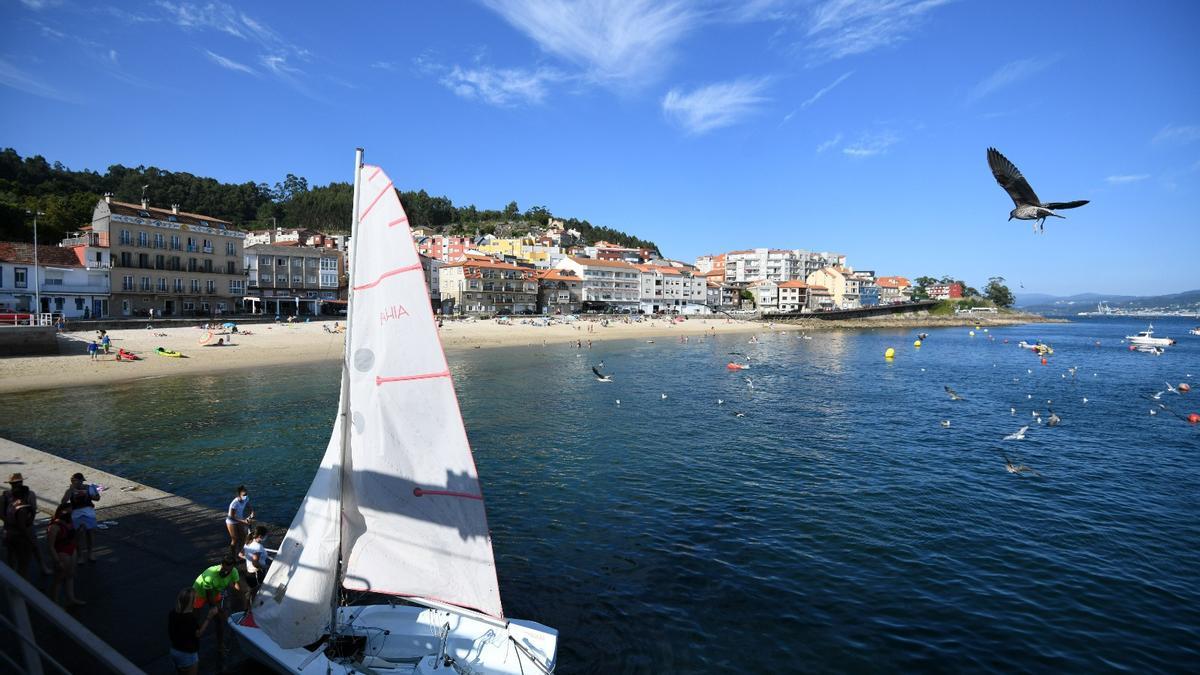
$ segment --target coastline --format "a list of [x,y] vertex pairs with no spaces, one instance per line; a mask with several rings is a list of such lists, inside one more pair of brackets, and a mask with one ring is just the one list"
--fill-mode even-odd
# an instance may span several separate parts
[[[209,332],[195,327],[176,327],[153,330],[139,328],[110,330],[113,352],[90,361],[86,351],[88,342],[96,336],[92,331],[69,332],[58,336],[61,354],[0,358],[0,394],[103,384],[171,376],[202,375],[252,368],[340,360],[344,346],[342,334],[325,332],[335,321],[289,324],[248,324],[238,335],[214,334],[210,342],[232,338],[231,345],[218,347],[199,344]],[[492,320],[457,320],[445,322],[439,333],[448,358],[464,350],[506,347],[638,339],[676,339],[682,336],[712,335],[797,330],[805,331],[938,328],[958,326],[997,326],[1060,321],[1027,314],[1002,314],[991,318],[919,315],[831,321],[812,319],[770,324],[722,317],[690,318],[678,324],[660,318],[629,324],[619,319],[611,320],[608,326],[586,321],[540,327],[515,319],[512,325],[501,325]],[[116,361],[115,354],[120,347],[142,357],[134,362]],[[185,358],[164,357],[153,353],[158,346],[184,353]]]

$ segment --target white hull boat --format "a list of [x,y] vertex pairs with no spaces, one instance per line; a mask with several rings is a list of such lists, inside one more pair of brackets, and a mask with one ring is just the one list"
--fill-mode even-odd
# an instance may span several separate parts
[[1199,327],[1188,330],[1190,331],[1188,332],[1192,335],[1200,336],[1200,327]]
[[1135,345],[1158,346],[1169,346],[1175,344],[1175,340],[1169,338],[1153,337],[1153,325],[1150,325],[1147,330],[1140,332],[1133,336],[1126,336],[1126,340],[1131,344]]
[[392,182],[381,168],[363,165],[361,149],[356,154],[352,223],[353,251],[340,396],[331,436],[313,481],[248,611],[231,615],[227,623],[246,653],[281,673],[374,673],[530,675],[553,673],[557,657],[557,631],[544,625],[504,617],[481,489],[408,222]]

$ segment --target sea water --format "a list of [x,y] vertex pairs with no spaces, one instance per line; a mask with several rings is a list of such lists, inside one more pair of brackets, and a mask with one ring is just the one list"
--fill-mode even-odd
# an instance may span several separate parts
[[[1156,332],[1180,340],[1162,356],[1129,352],[1121,337],[1145,328],[1145,320],[1094,319],[974,331],[969,328],[934,329],[918,350],[911,330],[802,332],[779,325],[749,345],[746,335],[595,343],[592,349],[553,345],[456,352],[450,361],[484,489],[505,610],[509,616],[534,619],[561,630],[559,673],[827,672],[904,670],[1183,671],[1200,664],[1200,431],[1172,414],[1200,412],[1200,341],[1182,320],[1158,320]],[[338,393],[338,364],[316,364],[0,396],[0,435],[223,509],[237,484],[246,483],[261,520],[289,523],[326,445]],[[1053,344],[1047,363],[1016,345],[1022,339]],[[1198,389],[1160,395],[1169,411],[1144,398],[1182,381]],[[597,383],[589,368],[602,361],[613,383]],[[1004,455],[1041,476],[1006,472]],[[1063,420],[1057,428],[1038,423],[1052,408]],[[1030,427],[1023,441],[1001,440],[1025,424]],[[750,370],[730,371],[725,363],[744,360],[749,355]],[[942,387],[953,387],[965,400],[952,402]]]

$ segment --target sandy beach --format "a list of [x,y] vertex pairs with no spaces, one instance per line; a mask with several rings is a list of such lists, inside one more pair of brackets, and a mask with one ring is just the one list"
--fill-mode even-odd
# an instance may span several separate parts
[[[85,347],[96,335],[95,331],[69,332],[59,336],[61,355],[0,358],[0,393],[100,384],[177,375],[198,374],[246,368],[340,359],[343,349],[343,334],[326,331],[335,321],[288,324],[246,324],[236,336],[214,331],[209,345],[223,338],[232,344],[214,347],[201,344],[210,332],[196,327],[115,329],[109,332],[112,343],[110,353],[91,361]],[[449,358],[461,350],[499,347],[630,339],[677,340],[680,336],[796,330],[813,331],[826,330],[935,327],[972,324],[1005,325],[1040,320],[1040,316],[1003,316],[979,320],[954,317],[908,316],[873,320],[829,321],[811,319],[789,324],[775,323],[773,328],[764,323],[713,318],[692,318],[678,323],[657,319],[628,323],[612,318],[607,325],[588,321],[541,326],[515,319],[509,326],[492,320],[447,321],[439,333]],[[116,358],[118,348],[135,353],[141,360],[120,362]],[[183,358],[162,357],[154,352],[157,346],[183,353]]]

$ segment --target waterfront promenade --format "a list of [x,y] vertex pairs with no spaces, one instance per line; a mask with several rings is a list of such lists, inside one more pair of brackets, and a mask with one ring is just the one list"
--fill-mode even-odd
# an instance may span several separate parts
[[[106,487],[96,508],[98,523],[115,522],[96,532],[96,562],[79,566],[76,579],[77,595],[89,604],[69,610],[80,622],[150,675],[168,675],[175,672],[168,655],[166,617],[179,590],[191,584],[202,569],[220,560],[228,545],[221,511],[196,504],[190,500],[105,472],[0,438],[0,468],[7,474],[22,472],[26,484],[38,495],[38,531],[44,551],[45,525],[75,472],[82,472],[88,481]],[[201,673],[215,672],[217,660],[212,627],[201,641]],[[62,655],[75,673],[93,672],[84,655],[72,653],[73,646]],[[226,664],[239,661],[232,636],[227,636],[230,655]],[[45,578],[36,570],[33,579],[38,588],[45,588]],[[57,644],[54,637],[40,640],[44,646]],[[44,636],[44,630],[34,617],[35,628]]]

